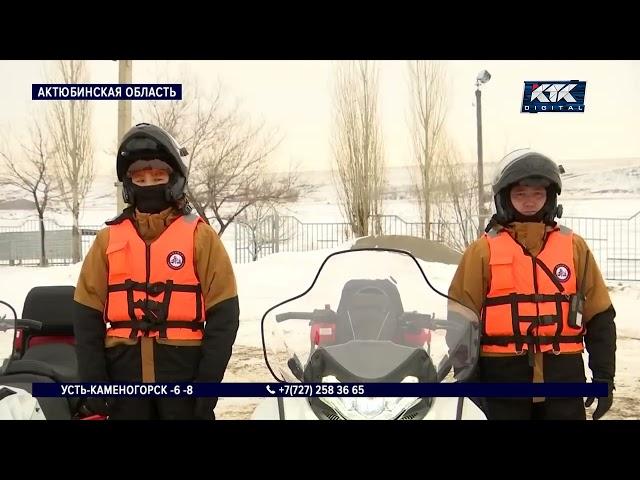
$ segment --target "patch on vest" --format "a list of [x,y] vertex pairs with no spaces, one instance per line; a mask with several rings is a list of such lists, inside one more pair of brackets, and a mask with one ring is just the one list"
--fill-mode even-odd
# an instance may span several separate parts
[[570,271],[568,266],[564,264],[558,264],[554,269],[554,274],[560,282],[566,282],[570,277]]
[[182,268],[185,262],[185,257],[183,253],[178,251],[173,251],[168,255],[167,259],[167,263],[169,267],[175,270]]

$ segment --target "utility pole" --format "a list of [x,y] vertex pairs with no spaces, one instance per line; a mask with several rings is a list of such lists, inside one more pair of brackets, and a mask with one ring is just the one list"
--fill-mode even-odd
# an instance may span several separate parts
[[478,230],[478,238],[484,233],[485,219],[485,213],[483,197],[484,197],[484,186],[483,161],[482,138],[482,125],[481,102],[481,91],[478,84],[478,86],[475,91],[476,99],[477,131],[477,164],[478,186],[478,213],[479,217]]
[[484,200],[484,185],[483,162],[482,133],[481,91],[480,86],[491,79],[490,73],[486,70],[482,70],[478,75],[476,81],[476,88],[475,92],[476,100],[477,132],[477,157],[478,164],[477,168],[478,178],[478,237],[483,235],[485,226],[487,213],[485,209]]
[[[131,128],[132,121],[131,100],[118,100],[118,122],[117,141],[116,150],[119,146],[122,138],[127,131]],[[132,83],[132,60],[119,60],[119,84],[128,84]],[[125,206],[122,194],[122,183],[116,179],[117,195],[117,210],[116,214],[120,214],[124,210]],[[116,155],[120,155],[118,151]]]

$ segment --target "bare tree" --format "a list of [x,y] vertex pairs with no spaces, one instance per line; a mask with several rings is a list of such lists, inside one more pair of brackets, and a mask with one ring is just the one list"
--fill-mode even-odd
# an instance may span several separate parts
[[39,220],[40,240],[40,266],[48,266],[48,260],[46,255],[44,214],[50,201],[54,200],[58,195],[58,191],[51,162],[51,149],[50,142],[46,137],[39,122],[34,119],[33,126],[30,130],[30,139],[28,144],[21,144],[22,154],[19,160],[12,155],[7,147],[0,154],[5,170],[0,177],[0,185],[10,185],[27,192],[32,196]]
[[[72,233],[72,254],[73,262],[80,262],[82,257],[79,223],[80,210],[84,199],[89,190],[94,178],[94,164],[90,104],[88,100],[62,100],[52,102],[48,118],[49,122],[49,130],[53,141],[58,185],[65,205],[71,212],[73,220]],[[86,83],[88,79],[87,69],[84,61],[57,61],[57,69],[51,83],[77,84]]]
[[229,108],[224,108],[220,87],[212,96],[205,93],[197,94],[197,84],[189,80],[184,90],[194,94],[186,94],[182,102],[151,102],[147,117],[173,135],[190,152],[189,165],[188,199],[201,217],[209,223],[214,219],[218,226],[218,234],[222,235],[228,226],[247,208],[257,203],[265,202],[275,204],[292,200],[300,191],[309,188],[300,181],[296,169],[281,175],[267,173],[269,160],[280,143],[276,130],[268,130],[265,123],[255,123],[247,116],[242,114],[237,103]]
[[248,207],[237,217],[236,222],[244,227],[248,233],[249,238],[247,244],[247,246],[253,262],[259,258],[262,251],[269,247],[271,248],[271,253],[279,252],[282,244],[288,242],[293,236],[293,228],[287,221],[287,217],[281,216],[276,206],[269,202],[258,202]]
[[411,133],[413,144],[415,162],[418,167],[418,175],[414,180],[422,219],[425,225],[425,237],[430,239],[431,213],[433,201],[432,192],[439,178],[438,151],[442,146],[444,133],[444,125],[446,113],[445,78],[444,70],[441,63],[421,60],[408,62],[410,97],[411,103],[410,107]]
[[147,103],[147,109],[141,114],[146,118],[142,121],[149,121],[163,128],[179,141],[181,145],[187,148],[189,155],[188,172],[190,173],[194,165],[201,163],[204,152],[211,143],[215,142],[217,133],[230,119],[230,115],[223,111],[220,86],[211,94],[199,92],[199,86],[195,80],[183,82],[185,95],[182,101],[151,101]]
[[334,108],[333,154],[336,167],[334,182],[337,186],[340,207],[344,216],[351,225],[353,232],[356,236],[366,236],[369,232],[369,217],[374,219],[374,234],[381,234],[380,216],[382,212],[382,197],[384,169],[383,143],[380,131],[377,107],[378,81],[377,67],[370,61],[343,62],[337,65],[333,96]]
[[462,252],[477,238],[478,227],[477,172],[475,167],[470,168],[461,161],[459,154],[451,142],[445,141],[442,146],[441,153],[441,166],[434,190],[434,202],[436,206],[440,238],[436,239],[445,243],[456,250]]
[[197,82],[193,81],[183,82],[185,94],[182,101],[154,101],[148,102],[146,110],[142,112],[143,120],[156,124],[172,135],[189,153],[189,160],[187,164],[188,179],[187,197],[198,213],[206,222],[211,223],[206,210],[208,205],[207,200],[200,192],[195,178],[192,172],[201,169],[201,165],[206,164],[207,150],[209,146],[216,143],[216,137],[229,119],[223,111],[219,86],[214,94],[200,94]]
[[199,198],[202,210],[210,209],[219,226],[220,234],[247,208],[256,203],[265,202],[277,203],[292,195],[297,178],[294,172],[282,177],[266,172],[269,157],[278,145],[274,132],[266,132],[264,123],[254,126],[236,110],[229,120],[219,130],[215,141],[209,146],[205,160],[197,166],[193,174],[192,197]]

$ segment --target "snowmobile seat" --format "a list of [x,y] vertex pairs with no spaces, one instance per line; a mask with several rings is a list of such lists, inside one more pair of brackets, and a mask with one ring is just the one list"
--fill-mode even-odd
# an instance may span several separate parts
[[23,309],[23,319],[35,320],[42,325],[38,330],[27,327],[20,327],[19,320],[14,349],[14,356],[8,367],[8,373],[26,373],[48,377],[60,382],[78,382],[78,368],[74,342],[72,314],[73,298],[75,291],[74,286],[39,286],[31,289],[26,298]]
[[388,279],[357,279],[348,281],[344,286],[337,312],[338,320],[332,335],[325,337],[332,343],[344,343],[353,339],[366,340],[386,340],[403,345],[421,349],[426,343],[430,343],[431,335],[429,331],[425,329],[406,326],[400,320],[404,312],[402,301],[398,290],[394,283]]
[[65,344],[50,343],[39,345],[28,350],[21,359],[15,359],[11,361],[7,367],[7,373],[29,373],[46,376],[58,382],[69,383],[79,382],[77,359],[74,346]]
[[399,319],[403,312],[402,300],[396,287],[389,279],[353,279],[344,284],[337,312],[338,320],[336,327],[336,343],[340,344],[354,339],[361,340],[393,340],[398,336]]

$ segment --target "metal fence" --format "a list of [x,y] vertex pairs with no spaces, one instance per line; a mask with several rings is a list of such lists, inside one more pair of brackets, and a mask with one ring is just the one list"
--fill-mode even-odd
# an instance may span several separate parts
[[[345,242],[353,240],[355,236],[352,231],[350,224],[345,222],[303,222],[293,216],[270,215],[255,224],[251,225],[240,223],[235,223],[235,263],[244,263],[254,261],[266,255],[279,252],[299,252],[334,248]],[[382,215],[369,218],[368,232],[381,232],[387,235],[402,235],[420,237],[425,237],[425,224],[421,222],[408,222],[396,215]],[[430,238],[437,241],[444,241],[450,233],[452,224],[431,223]]]
[[244,263],[254,261],[266,255],[279,252],[306,251],[333,248],[353,238],[350,225],[346,223],[304,223],[292,216],[271,215],[252,225],[240,223],[235,223],[235,263]]
[[628,218],[569,217],[561,219],[562,223],[584,238],[591,249],[605,278],[610,280],[633,281],[640,280],[640,253],[638,249],[640,242],[640,212],[637,213]]
[[[354,238],[349,223],[305,223],[292,216],[280,216],[274,215],[264,219],[256,225],[251,226],[238,223],[235,227],[235,263],[249,262],[272,253],[290,251],[307,251],[335,247]],[[569,217],[560,219],[562,223],[584,238],[592,251],[605,278],[609,280],[632,281],[640,281],[640,253],[638,249],[640,242],[640,211],[628,218]],[[430,240],[442,242],[458,250],[470,241],[475,234],[474,221],[470,220],[463,225],[459,223],[430,223]],[[396,215],[385,215],[370,219],[369,232],[379,231],[386,235],[406,235],[420,237],[425,237],[425,224],[421,222],[408,222]]]
[[[334,248],[343,243],[354,240],[350,225],[345,222],[303,222],[295,217],[274,215],[265,218],[256,225],[234,223],[235,238],[234,242],[236,263],[246,263],[276,252],[299,252]],[[562,223],[584,238],[591,249],[605,278],[609,280],[640,281],[640,211],[628,218],[570,217],[560,219]],[[40,226],[38,220],[29,220],[18,226],[0,226],[0,265],[40,265]],[[45,220],[45,244],[48,264],[59,265],[72,263],[71,248],[71,227],[62,225],[52,220]],[[369,219],[369,232],[381,232],[386,235],[402,235],[425,237],[425,224],[421,222],[409,222],[396,215],[383,215]],[[434,222],[430,224],[430,239],[441,242],[459,250],[473,230],[473,220],[466,224]],[[103,226],[96,225],[92,226],[82,225],[81,230],[82,258],[86,255],[97,233]]]
[[[40,224],[39,220],[29,220],[17,226],[0,226],[0,265],[40,265],[41,259],[41,243]],[[44,220],[45,240],[45,254],[49,265],[63,265],[72,263],[72,227],[60,225],[53,220]],[[83,259],[96,236],[102,226],[80,226],[81,242],[81,252]]]

